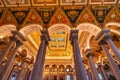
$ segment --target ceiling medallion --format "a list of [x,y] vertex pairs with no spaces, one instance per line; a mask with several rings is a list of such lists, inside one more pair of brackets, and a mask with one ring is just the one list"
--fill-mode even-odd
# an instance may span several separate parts
[[116,17],[116,14],[114,13],[112,13],[111,16],[112,19]]
[[84,14],[83,18],[86,19],[88,19],[89,14],[88,16],[88,14]]

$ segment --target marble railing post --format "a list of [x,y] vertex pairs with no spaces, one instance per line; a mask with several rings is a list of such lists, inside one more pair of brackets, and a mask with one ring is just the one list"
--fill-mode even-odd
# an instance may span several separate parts
[[93,61],[94,57],[93,59],[93,54],[91,49],[87,49],[85,53],[86,53],[86,57],[88,58],[89,64],[91,70],[93,75],[94,75],[94,79],[96,80],[100,80],[99,75],[98,77],[98,72],[95,66],[94,59]]
[[108,80],[107,74],[104,69],[101,63],[98,63],[98,68],[99,68],[101,73],[102,73],[104,80]]
[[120,79],[120,71],[118,67],[113,59],[113,58],[110,54],[106,46],[105,45],[105,41],[103,40],[98,43],[101,45],[101,46],[104,52],[105,53],[110,65],[113,72],[118,80]]
[[33,69],[30,80],[42,80],[42,76],[44,63],[45,60],[46,48],[48,44],[48,42],[50,39],[48,32],[49,31],[44,30],[40,32],[42,33],[41,37],[41,43],[38,51],[38,55],[37,53],[35,64],[34,63]]
[[26,75],[25,77],[25,75],[27,72],[28,67],[31,61],[29,58],[25,58],[23,62],[21,70],[18,75],[16,80],[25,80]]
[[103,30],[97,35],[96,40],[100,40],[99,41],[103,39],[105,39],[105,40],[109,45],[112,50],[117,58],[118,58],[118,59],[120,63],[120,52],[116,46],[111,39],[111,38],[110,34],[108,34],[110,31],[110,29],[105,29]]
[[[17,50],[18,50],[21,45],[22,45],[23,41],[27,41],[26,40],[18,31],[12,31],[13,34],[15,39],[17,40],[15,40],[16,42],[16,47],[12,50],[8,59],[3,69],[0,74],[0,80],[7,80],[14,65],[15,61],[16,58],[15,58]],[[15,35],[14,36],[14,34],[15,34]]]
[[77,80],[87,80],[87,76],[86,73],[82,60],[79,47],[78,42],[78,30],[71,30],[70,36],[70,40],[73,48],[73,54],[75,66],[76,72],[76,76]]

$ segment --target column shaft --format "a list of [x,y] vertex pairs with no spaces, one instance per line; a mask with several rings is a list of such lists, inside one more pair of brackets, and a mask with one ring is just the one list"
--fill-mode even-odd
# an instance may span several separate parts
[[43,67],[45,59],[46,49],[46,48],[48,44],[47,44],[50,39],[49,36],[48,32],[45,30],[41,31],[42,35],[41,36],[41,42],[38,53],[36,57],[36,59],[35,63],[33,67],[33,69],[30,80],[42,80]]
[[90,54],[89,58],[89,62],[91,69],[93,75],[94,73],[93,77],[94,75],[95,80],[100,80],[98,74],[98,73],[93,60],[93,58]]
[[10,41],[7,45],[6,47],[0,55],[0,66],[2,62],[3,61],[5,56],[9,51],[12,46],[12,45],[14,42],[15,41]]
[[13,67],[14,66],[16,53],[18,49],[18,48],[23,44],[20,43],[16,44],[16,46],[11,53],[9,58],[8,59],[8,60],[3,69],[1,73],[0,74],[0,80],[7,80]]
[[98,64],[101,72],[103,76],[104,80],[108,80],[107,75],[107,74],[104,69],[102,65],[101,64],[100,62],[99,64]]
[[76,76],[77,80],[87,80],[86,72],[83,64],[81,56],[80,51],[78,44],[78,30],[72,30],[71,33],[70,38],[72,43],[73,49],[74,62],[75,62]]
[[25,59],[22,66],[21,70],[18,75],[16,80],[25,80],[25,76],[26,78],[25,74],[27,73],[27,70],[29,65],[29,61],[26,59]]
[[115,75],[118,80],[120,79],[120,72],[118,67],[113,59],[105,45],[103,45],[101,46],[107,57],[112,70],[113,70],[113,71]]
[[39,70],[41,62],[40,62],[42,58],[43,57],[41,57],[44,51],[44,47],[45,41],[42,41],[39,48],[38,55],[37,53],[35,64],[33,65],[33,69],[30,80],[39,80],[40,76],[39,78],[40,75],[39,73],[40,71]]
[[86,57],[88,58],[88,63],[89,61],[90,68],[93,74],[95,80],[100,80],[100,79],[98,75],[97,68],[96,70],[95,64],[93,60],[94,58],[93,59],[93,54],[91,49],[87,49],[85,53],[86,53]]
[[89,70],[87,70],[88,80],[92,80],[92,78],[91,74]]
[[118,59],[120,63],[120,52],[116,46],[111,39],[107,39],[107,41],[110,46],[112,50],[115,54],[116,58],[117,56]]

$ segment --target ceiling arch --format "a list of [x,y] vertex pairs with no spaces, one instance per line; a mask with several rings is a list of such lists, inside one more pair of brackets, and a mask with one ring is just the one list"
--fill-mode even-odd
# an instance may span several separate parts
[[3,37],[8,36],[12,35],[11,31],[16,30],[16,26],[15,25],[7,24],[9,25],[4,25],[0,27],[0,38],[5,38]]
[[69,35],[70,33],[71,28],[67,25],[65,24],[55,24],[53,25],[48,28],[48,32],[51,33],[60,31],[64,31],[68,33]]
[[89,33],[95,36],[99,33],[101,29],[97,26],[93,24],[89,23],[82,23],[78,25],[77,28],[78,29],[80,30],[78,31],[84,31],[91,32]]
[[120,31],[119,33],[120,27],[120,23],[116,22],[109,22],[111,23],[107,23],[105,26],[105,28],[110,28],[110,31],[120,36]]
[[25,36],[26,36],[33,32],[42,30],[42,26],[38,24],[32,24],[28,25],[21,29],[20,32]]

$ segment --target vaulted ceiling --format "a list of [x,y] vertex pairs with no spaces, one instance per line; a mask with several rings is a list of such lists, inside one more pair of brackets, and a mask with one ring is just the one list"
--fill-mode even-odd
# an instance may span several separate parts
[[[0,0],[0,25],[9,24],[13,24],[17,26],[17,30],[19,30],[26,26],[26,25],[33,24],[38,24],[42,26],[47,29],[51,26],[58,23],[62,23],[67,25],[72,28],[75,28],[78,24],[86,22],[87,23],[91,23],[96,25],[100,28],[104,28],[105,24],[109,22],[120,22],[120,0]],[[48,47],[47,52],[47,58],[51,58],[50,55],[53,58],[57,56],[59,56],[60,59],[62,55],[63,59],[64,58],[63,56],[71,58],[72,56],[72,48],[69,41],[69,36],[67,33],[63,32],[55,32],[51,34],[50,33],[51,39],[51,41]],[[29,40],[34,41],[33,45],[38,47],[40,43],[40,33],[38,32],[33,32],[28,36]],[[89,33],[87,32],[83,32],[79,35],[80,37],[79,43],[80,47],[83,45],[84,45],[86,39],[89,35]],[[92,48],[94,49],[94,53],[95,52],[100,50],[100,48],[93,38],[92,38],[91,42],[96,43],[94,44],[90,43]],[[59,26],[59,28],[62,28],[62,26]]]

